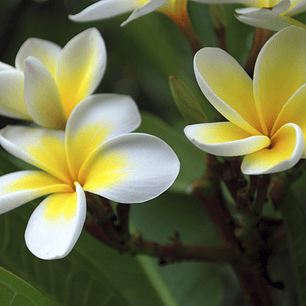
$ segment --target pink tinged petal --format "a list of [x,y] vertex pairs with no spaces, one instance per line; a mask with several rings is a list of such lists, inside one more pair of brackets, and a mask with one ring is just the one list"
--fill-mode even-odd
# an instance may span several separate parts
[[1,130],[0,138],[0,142],[3,148],[10,153],[15,156],[51,174],[69,185],[73,182],[69,171],[66,159],[64,140],[64,132],[62,131],[49,130],[43,129],[18,126],[8,126]]
[[90,192],[98,194],[111,200],[123,203],[138,203],[150,200],[161,194],[171,186],[179,173],[180,163],[174,151],[163,141],[153,136],[145,134],[127,134],[117,137],[109,141],[92,155],[83,165],[79,174],[79,181],[83,183],[83,189]]
[[267,16],[265,15],[261,17],[260,16],[256,17],[250,17],[247,15],[236,15],[236,18],[240,21],[246,24],[257,27],[274,31],[279,31],[289,26],[294,25],[304,28],[306,28],[306,26],[300,22],[294,19],[287,16],[279,15]]
[[275,173],[286,170],[294,166],[300,159],[303,153],[305,144],[303,132],[299,126],[293,123],[289,123],[281,127],[271,139],[271,147],[245,156],[243,160],[241,168],[243,173],[249,175],[255,175]]
[[259,54],[255,65],[254,76],[254,94],[257,107],[262,123],[265,127],[265,134],[270,133],[273,125],[282,108],[288,100],[302,85],[306,83],[306,65],[304,65],[306,54],[306,30],[292,26],[277,33],[266,43]]
[[208,153],[220,156],[239,156],[255,152],[270,145],[270,140],[268,137],[261,135],[253,136],[230,122],[222,122],[218,123],[196,124],[185,127],[184,132],[187,137],[195,146]]
[[261,128],[257,114],[253,97],[252,85],[252,81],[237,61],[224,51],[218,48],[204,48],[196,53],[194,60],[194,68],[197,81],[203,93],[214,107],[225,117],[234,124],[238,126],[242,129],[253,135],[260,135]]
[[81,102],[74,110],[68,120],[66,128],[66,149],[68,162],[70,170],[73,176],[77,177],[79,169],[85,160],[105,141],[122,134],[128,133],[134,130],[140,125],[141,119],[136,103],[128,96],[113,94],[97,94],[88,97]]
[[56,178],[52,176],[47,173],[40,171],[18,171],[20,172],[11,173],[0,177],[0,214],[4,213],[17,207],[32,200],[42,196],[56,192],[72,192],[73,190],[71,187]]
[[4,63],[0,61],[0,73],[1,71],[10,70],[14,70],[16,69],[12,66]]
[[121,26],[124,26],[129,22],[140,17],[150,13],[158,9],[164,5],[168,0],[149,0],[148,2],[140,7],[136,8],[126,21],[121,24]]
[[65,129],[66,119],[57,87],[51,75],[45,66],[40,61],[35,58],[30,56],[25,61],[25,66],[24,73],[25,79],[24,96],[28,111],[34,121],[38,124],[46,128],[53,129]]
[[85,194],[80,185],[76,182],[76,192],[70,193],[64,193],[54,194],[45,199],[35,210],[31,216],[28,223],[25,234],[25,239],[27,247],[33,254],[39,258],[47,260],[58,259],[62,258],[68,255],[74,246],[80,235],[86,218],[86,203]]
[[93,21],[105,19],[117,16],[134,10],[140,5],[141,1],[137,0],[102,0],[89,6],[79,13],[75,15],[68,15],[69,19],[73,21],[80,22]]
[[56,81],[67,119],[76,105],[95,90],[102,78],[106,67],[106,51],[104,42],[98,30],[94,28],[91,28],[84,31],[73,38],[66,44],[58,58],[56,72]]
[[32,120],[27,110],[26,105],[24,99],[24,78],[23,73],[15,70],[0,71],[0,114],[8,117],[21,119]]
[[24,71],[24,61],[27,57],[32,56],[42,62],[43,64],[49,71],[54,78],[55,72],[56,62],[59,55],[62,49],[61,47],[54,43],[46,40],[35,38],[29,38],[21,47],[18,52],[16,58],[15,63],[17,70]]

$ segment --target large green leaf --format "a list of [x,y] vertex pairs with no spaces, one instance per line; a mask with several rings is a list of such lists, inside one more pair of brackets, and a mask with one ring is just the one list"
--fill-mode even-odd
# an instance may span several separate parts
[[55,306],[55,304],[46,298],[42,295],[35,289],[31,286],[16,276],[8,271],[0,267],[0,288],[1,306],[16,306],[20,305],[25,306]]
[[155,115],[142,112],[142,123],[140,127],[137,131],[154,135],[164,140],[175,152],[178,156],[181,164],[180,172],[178,177],[175,182],[171,188],[171,190],[178,192],[185,192],[192,183],[203,175],[205,167],[205,153],[199,149],[195,147],[192,143],[188,141],[183,132],[184,131],[178,132],[175,129],[168,125]]
[[299,297],[300,306],[305,306],[306,304],[306,238],[306,220],[305,209],[294,193],[290,192],[282,204],[281,209],[282,214],[285,221],[287,237],[288,239],[289,248],[296,277],[296,281],[297,289]]

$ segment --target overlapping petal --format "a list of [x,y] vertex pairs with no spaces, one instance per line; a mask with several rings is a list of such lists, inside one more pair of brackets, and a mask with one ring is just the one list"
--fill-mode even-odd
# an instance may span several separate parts
[[149,0],[148,2],[143,5],[139,7],[137,7],[125,22],[123,22],[121,26],[124,26],[129,22],[142,16],[150,13],[163,6],[168,0]]
[[262,49],[258,56],[254,72],[254,95],[258,113],[264,129],[264,133],[267,134],[271,131],[273,125],[279,113],[284,105],[288,100],[302,85],[306,83],[306,66],[300,64],[305,61],[306,55],[306,31],[297,27],[290,27],[279,32],[268,41]]
[[235,60],[223,50],[216,48],[204,48],[197,52],[194,59],[194,65],[195,75],[199,85],[205,95],[210,102],[223,116],[236,125],[253,135],[259,135],[261,130],[259,120],[256,114],[256,110],[253,97],[252,84],[252,80]]
[[0,61],[0,73],[1,71],[10,70],[14,70],[16,69],[12,66],[4,63]]
[[63,258],[71,251],[77,240],[82,230],[86,216],[86,201],[84,192],[80,185],[76,182],[76,191],[72,193],[61,193],[51,195],[42,202],[35,210],[31,216],[28,223],[25,234],[26,245],[33,254],[38,257],[46,260]]
[[66,123],[66,119],[57,86],[52,76],[46,67],[37,59],[31,56],[30,56],[25,60],[24,77],[25,75],[24,93],[24,97],[28,112],[34,121],[41,126],[51,129],[59,129],[64,130]]
[[266,136],[261,135],[253,136],[230,122],[221,122],[219,123],[197,124],[187,126],[184,130],[186,136],[194,145],[208,153],[221,156],[238,156],[252,153],[262,149],[270,145],[270,139]]
[[46,40],[35,38],[30,38],[26,40],[19,50],[16,57],[15,61],[15,65],[18,70],[24,71],[24,61],[28,56],[32,56],[41,61],[44,65],[49,71],[53,78],[55,75],[56,61],[62,49],[61,47],[54,43]]
[[0,93],[1,91],[0,100],[0,114],[8,117],[22,119],[30,120],[31,118],[28,112],[25,104],[23,91],[24,87],[24,78],[23,73],[15,70],[0,71]]
[[66,130],[66,148],[68,163],[73,177],[77,177],[78,172],[83,162],[104,142],[121,134],[128,133],[134,130],[139,126],[141,119],[136,103],[128,96],[112,94],[97,94],[86,98],[74,109],[73,114],[68,120]]
[[111,200],[123,203],[138,203],[146,201],[156,197],[170,187],[178,175],[179,169],[179,161],[176,155],[170,147],[163,141],[153,136],[145,134],[125,134],[112,139],[108,141],[91,155],[81,167],[78,180],[83,186],[84,190],[98,194]]
[[18,126],[8,126],[1,130],[0,141],[2,147],[11,154],[45,171],[53,175],[67,184],[71,185],[71,178],[66,159],[64,139],[64,131],[47,130],[38,128],[34,128]]
[[56,70],[56,81],[67,119],[76,105],[95,90],[103,75],[106,67],[106,51],[104,42],[98,30],[94,28],[91,28],[79,34],[69,41],[63,49],[58,58]]
[[18,171],[20,172],[11,173],[0,177],[0,214],[4,213],[32,200],[45,195],[53,193],[62,192],[72,192],[73,190],[70,186],[57,179],[53,176],[47,173],[40,171]]
[[135,10],[138,6],[143,4],[147,1],[143,0],[104,0],[93,4],[86,8],[78,14],[67,16],[73,21],[83,22],[99,20],[113,17]]
[[300,159],[304,151],[305,143],[303,132],[299,126],[293,123],[289,123],[281,127],[271,139],[271,145],[270,147],[245,156],[241,165],[241,169],[244,174],[253,175],[274,173],[286,170],[294,166]]
[[273,15],[269,16],[265,15],[256,17],[251,17],[247,15],[236,15],[236,18],[240,21],[249,25],[274,31],[279,31],[289,26],[294,25],[304,28],[306,27],[305,25],[298,21],[290,17],[282,15]]
[[193,1],[210,4],[225,4],[232,3],[243,4],[247,6],[259,7],[263,6],[262,5],[260,1],[261,0],[193,0]]

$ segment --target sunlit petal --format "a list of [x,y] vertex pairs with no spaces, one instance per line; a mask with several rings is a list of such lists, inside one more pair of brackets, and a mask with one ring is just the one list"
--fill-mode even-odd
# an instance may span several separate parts
[[69,167],[75,178],[82,164],[91,154],[95,150],[104,142],[119,135],[133,131],[139,126],[141,119],[136,103],[128,96],[113,94],[97,94],[86,98],[76,107],[68,120],[66,130],[66,149]]
[[230,122],[222,122],[218,123],[196,124],[187,126],[184,130],[186,136],[193,144],[202,150],[211,154],[222,156],[239,156],[255,152],[270,145],[270,140],[268,137],[261,135],[257,136],[253,136]]
[[94,153],[81,168],[79,176],[79,180],[83,185],[83,189],[100,195],[114,201],[125,203],[137,203],[146,201],[156,197],[170,187],[178,175],[179,169],[179,161],[176,155],[170,147],[163,141],[153,136],[145,134],[126,134],[115,138],[109,141]]
[[16,57],[15,63],[17,70],[24,71],[24,61],[28,56],[32,56],[41,61],[44,65],[49,71],[54,78],[55,74],[55,70],[57,57],[58,57],[61,51],[61,47],[54,43],[46,40],[35,38],[30,38],[26,40],[19,50]]
[[292,3],[291,8],[287,13],[288,15],[289,13],[291,17],[292,16],[303,12],[306,10],[306,4],[305,0],[291,0]]
[[305,144],[303,132],[298,125],[290,123],[280,128],[271,140],[271,148],[263,149],[254,153],[246,155],[243,160],[241,168],[243,173],[249,175],[269,174],[286,170],[294,166],[300,159],[303,153]]
[[8,117],[31,120],[31,119],[26,107],[24,99],[24,78],[23,73],[15,70],[0,71],[0,93],[1,91],[0,100],[0,114]]
[[0,141],[3,148],[13,155],[53,175],[67,184],[71,184],[71,179],[67,164],[64,143],[64,131],[59,131],[17,126],[8,126],[1,130]]
[[69,18],[73,21],[81,22],[92,21],[110,18],[116,16],[132,11],[140,5],[141,1],[139,0],[104,0],[93,4],[86,8],[78,14],[74,15],[69,15]]
[[210,102],[223,116],[236,125],[253,135],[260,135],[261,129],[254,102],[251,79],[237,62],[237,61],[224,51],[217,48],[204,48],[197,52],[194,59],[194,68],[197,81],[204,94]]
[[72,250],[82,230],[86,216],[86,201],[84,192],[78,183],[76,183],[76,192],[72,193],[66,193],[54,194],[45,199],[35,210],[31,216],[28,223],[25,234],[26,245],[33,254],[39,258],[47,260],[63,258]]
[[44,172],[40,171],[20,171],[4,175],[0,177],[0,214],[4,213],[32,200],[39,197],[56,192],[67,192],[72,191],[71,187],[52,176]]
[[141,6],[136,8],[126,21],[121,24],[121,26],[124,26],[129,22],[144,15],[148,14],[159,8],[165,4],[168,0],[149,0],[147,3]]
[[95,90],[101,79],[104,73],[106,65],[106,51],[104,42],[98,30],[94,28],[90,28],[79,34],[70,40],[63,49],[59,57],[58,58],[56,70],[56,80],[67,119],[76,105]]
[[266,128],[265,134],[269,133],[279,113],[286,102],[302,85],[306,83],[306,65],[300,64],[305,62],[306,54],[306,31],[300,28],[294,26],[283,30],[274,35],[264,46],[259,54],[255,65],[254,76],[254,94],[257,105],[258,111]]
[[59,94],[57,87],[50,73],[44,65],[37,59],[30,56],[25,61],[24,76],[25,74],[24,96],[28,111],[34,121],[41,126],[51,129],[64,129],[66,124],[66,119]]

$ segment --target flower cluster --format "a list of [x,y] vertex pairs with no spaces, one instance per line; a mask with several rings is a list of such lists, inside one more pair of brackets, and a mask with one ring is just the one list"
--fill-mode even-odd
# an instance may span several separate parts
[[102,38],[96,29],[89,29],[73,38],[63,49],[53,43],[39,39],[30,39],[23,44],[16,57],[16,69],[1,62],[0,83],[0,102],[1,114],[33,121],[43,127],[7,126],[0,133],[0,142],[3,148],[13,155],[42,170],[22,171],[5,175],[0,178],[0,213],[4,213],[29,201],[42,196],[47,196],[35,210],[29,220],[25,235],[26,244],[32,253],[41,259],[54,259],[64,257],[71,251],[81,232],[86,216],[86,200],[85,191],[122,203],[140,203],[156,197],[171,186],[178,174],[180,166],[177,156],[167,144],[154,136],[138,133],[130,133],[139,126],[141,119],[135,102],[128,96],[112,94],[91,94],[97,86],[103,75],[106,64],[106,53]]

